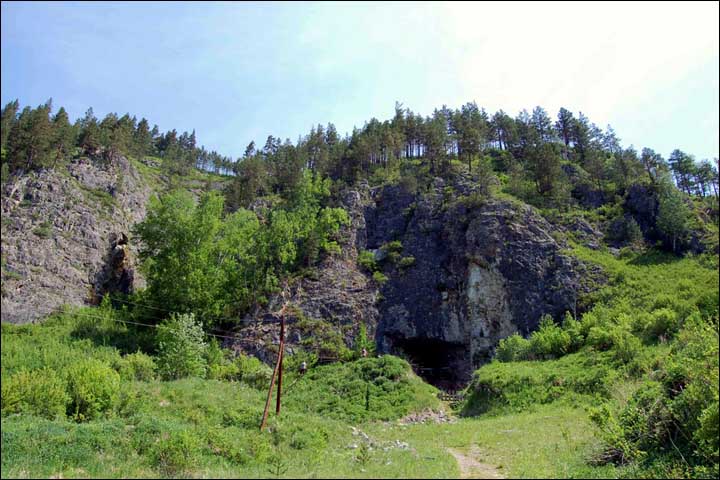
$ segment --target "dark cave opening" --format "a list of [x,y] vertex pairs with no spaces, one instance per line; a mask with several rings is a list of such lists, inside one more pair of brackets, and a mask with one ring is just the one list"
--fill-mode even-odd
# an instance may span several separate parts
[[466,345],[429,338],[405,338],[394,340],[393,347],[410,362],[416,374],[429,383],[443,390],[454,391],[464,388],[471,377],[472,371],[469,350]]

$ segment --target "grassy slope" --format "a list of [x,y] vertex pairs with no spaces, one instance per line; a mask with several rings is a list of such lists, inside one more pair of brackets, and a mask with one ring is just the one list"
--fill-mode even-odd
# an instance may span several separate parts
[[[577,352],[554,359],[539,361],[493,362],[476,371],[463,412],[472,415],[482,413],[493,416],[495,422],[512,424],[527,416],[546,411],[554,412],[544,417],[538,430],[532,429],[532,422],[522,425],[519,441],[531,444],[539,440],[540,453],[526,463],[521,454],[508,463],[514,477],[652,475],[645,468],[653,468],[651,463],[643,466],[632,464],[625,467],[590,467],[584,464],[597,454],[600,444],[592,435],[600,436],[598,430],[589,421],[588,411],[603,403],[610,404],[613,411],[619,412],[637,390],[645,388],[663,372],[675,342],[675,336],[689,316],[699,316],[710,322],[717,322],[718,300],[717,256],[679,258],[652,251],[642,254],[626,253],[618,258],[604,251],[595,251],[576,246],[572,253],[587,261],[600,264],[610,276],[609,284],[594,294],[595,306],[581,318],[580,325],[586,336],[592,327],[603,333],[618,329],[640,340],[629,355],[618,354],[618,346],[602,347],[588,343]],[[574,421],[559,429],[565,439],[567,432],[576,432],[580,441],[567,444],[576,454],[570,453],[559,444],[555,455],[543,442],[543,438],[552,443],[557,436],[557,421],[574,417]],[[502,444],[502,435],[495,433],[478,438],[480,445],[496,463],[503,462],[506,454],[495,449],[495,445]],[[654,323],[652,312],[662,311],[664,322]],[[717,361],[713,367],[717,375]]]
[[[457,478],[459,470],[447,447],[468,451],[476,445],[483,457],[478,460],[496,466],[508,477],[534,478],[555,477],[616,477],[626,471],[612,466],[592,466],[588,463],[602,448],[596,429],[589,420],[587,409],[605,400],[620,408],[669,351],[672,336],[668,342],[645,338],[634,362],[618,361],[611,352],[588,347],[560,359],[490,364],[479,370],[476,377],[496,389],[485,396],[471,395],[465,412],[482,415],[459,419],[455,424],[399,425],[395,420],[409,411],[438,406],[431,388],[407,373],[407,389],[397,392],[385,381],[373,381],[372,414],[364,413],[363,374],[377,365],[352,364],[323,366],[297,382],[290,374],[285,385],[293,385],[284,398],[283,415],[278,425],[271,414],[271,433],[256,432],[266,393],[241,383],[200,379],[124,383],[121,403],[111,417],[79,424],[66,419],[49,420],[25,415],[2,416],[2,477],[143,477],[182,476],[259,478],[281,473],[285,477],[409,478]],[[591,299],[597,303],[587,320],[602,328],[621,324],[641,337],[646,313],[669,308],[679,325],[697,307],[717,310],[718,292],[717,257],[679,259],[656,253],[620,257],[576,246],[572,253],[585,260],[603,265],[612,281]],[[2,326],[2,380],[23,368],[36,369],[46,365],[61,373],[78,358],[95,357],[113,366],[126,354],[149,342],[123,327],[99,331],[74,315],[64,315],[41,326]],[[169,186],[159,170],[132,161],[160,192]],[[197,173],[182,187],[199,188],[208,181],[223,182],[223,177]],[[372,450],[363,450],[364,437],[352,433],[353,424],[369,436]],[[407,448],[397,446],[397,440],[408,443]]]
[[[123,381],[119,403],[111,416],[83,423],[75,423],[66,418],[51,420],[28,415],[4,415],[2,421],[2,477],[46,477],[60,474],[66,477],[142,477],[187,475],[221,477],[268,477],[278,451],[282,452],[280,466],[287,476],[364,476],[357,468],[356,451],[347,447],[354,442],[349,424],[398,418],[409,412],[439,405],[435,389],[425,384],[410,371],[406,363],[391,357],[318,367],[299,380],[289,371],[285,378],[286,392],[280,424],[271,414],[270,429],[280,433],[257,433],[266,392],[241,383],[194,378],[168,382]],[[2,381],[22,370],[46,366],[62,373],[79,358],[93,357],[113,366],[119,366],[123,352],[133,351],[135,332],[118,323],[98,321],[81,316],[90,312],[97,316],[101,309],[83,309],[57,316],[41,325],[2,325]],[[367,463],[368,468],[382,469],[384,475],[399,477],[421,475],[426,465],[419,465],[410,451],[393,448]],[[371,393],[369,412],[365,408],[365,395],[367,384]],[[274,448],[276,439],[283,446],[281,450]]]
[[[483,455],[480,460],[513,477],[614,477],[624,471],[610,466],[591,466],[587,463],[602,447],[585,409],[607,399],[621,406],[646,375],[644,368],[668,353],[667,343],[647,341],[642,347],[640,364],[618,362],[611,352],[587,348],[554,360],[504,363],[494,362],[480,369],[476,376],[497,387],[497,393],[483,397],[482,416],[463,418],[454,424],[400,425],[394,421],[408,412],[438,406],[433,389],[405,370],[401,375],[407,388],[393,391],[394,382],[382,378],[398,366],[397,362],[382,366],[379,360],[367,359],[347,364],[318,367],[296,383],[293,375],[286,376],[286,385],[292,385],[285,398],[279,437],[256,431],[266,392],[237,382],[198,379],[125,383],[120,404],[112,417],[78,424],[66,419],[48,420],[22,414],[2,418],[2,476],[138,477],[159,476],[266,477],[276,467],[287,477],[458,477],[459,469],[446,447],[469,451],[474,444]],[[603,264],[611,275],[611,284],[598,293],[592,316],[611,322],[628,315],[638,319],[643,312],[667,307],[681,314],[694,305],[717,301],[717,275],[712,262],[691,258],[679,259],[649,254],[618,259],[606,253],[577,249],[578,255]],[[97,316],[99,309],[87,309],[59,316],[41,325],[2,326],[2,381],[22,368],[35,369],[46,365],[61,373],[78,358],[93,357],[115,366],[125,353],[133,352],[144,340],[120,324],[81,317],[90,310]],[[353,424],[368,434],[374,449],[349,448],[366,442],[351,431]],[[371,412],[364,410],[364,381],[372,381]],[[471,398],[465,411],[471,412],[476,398]],[[397,441],[408,442],[408,448],[397,448]],[[283,448],[275,449],[274,438]]]

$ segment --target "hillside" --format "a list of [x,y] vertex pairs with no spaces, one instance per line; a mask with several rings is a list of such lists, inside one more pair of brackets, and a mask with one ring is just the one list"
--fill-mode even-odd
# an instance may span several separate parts
[[[501,111],[492,116],[472,103],[454,111],[445,107],[424,118],[398,106],[393,120],[372,120],[342,139],[331,125],[315,127],[295,144],[271,136],[260,151],[253,142],[237,161],[197,147],[194,134],[149,130],[147,120],[112,114],[99,122],[90,112],[73,125],[47,104],[20,112],[17,103],[3,109],[2,297],[2,476],[141,477],[209,476],[258,477],[458,477],[474,467],[492,475],[516,477],[718,477],[718,205],[716,168],[677,149],[668,161],[649,149],[623,148],[611,128],[605,131],[562,108],[555,124],[540,106],[513,119]],[[286,323],[282,412],[260,433],[259,424],[280,343],[280,316]]]

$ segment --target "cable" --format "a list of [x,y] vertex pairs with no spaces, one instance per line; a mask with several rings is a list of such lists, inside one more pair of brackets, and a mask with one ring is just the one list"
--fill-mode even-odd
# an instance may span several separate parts
[[[158,307],[148,305],[135,302],[117,297],[111,297],[111,301],[117,301],[128,304],[141,307],[146,308],[157,310],[169,313],[178,313],[177,311],[169,310]],[[279,323],[279,320],[255,320],[250,324],[262,323],[266,324]],[[239,319],[236,317],[213,317],[219,320],[237,321]],[[150,317],[160,320],[163,318],[158,317]]]
[[[143,323],[117,319],[108,317],[89,314],[81,312],[76,311],[74,312],[68,312],[68,314],[78,316],[103,320],[108,320],[119,323],[130,324],[147,327],[154,328],[159,328],[160,325],[154,324],[147,324]],[[236,337],[224,335],[209,333],[205,333],[206,335],[219,338],[224,338],[234,340],[239,343],[247,343],[252,341]]]

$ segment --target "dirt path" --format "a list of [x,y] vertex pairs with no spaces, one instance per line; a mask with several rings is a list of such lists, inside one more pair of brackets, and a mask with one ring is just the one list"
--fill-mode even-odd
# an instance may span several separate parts
[[460,469],[460,478],[467,479],[500,479],[504,478],[497,469],[496,467],[484,463],[478,462],[475,458],[479,455],[479,451],[476,447],[472,447],[469,453],[465,454],[455,449],[447,448],[448,452],[456,459]]

